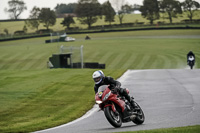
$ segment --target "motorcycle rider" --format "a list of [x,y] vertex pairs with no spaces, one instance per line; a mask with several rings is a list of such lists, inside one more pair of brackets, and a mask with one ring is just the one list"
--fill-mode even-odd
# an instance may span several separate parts
[[126,89],[122,88],[119,87],[121,87],[121,83],[120,82],[113,79],[112,77],[106,76],[104,74],[101,70],[97,70],[99,71],[95,71],[92,76],[95,83],[94,90],[96,95],[97,91],[98,93],[98,88],[102,85],[110,85],[110,87],[109,87],[113,93],[114,93],[118,92],[119,94],[120,95],[125,97],[134,109],[135,107],[134,100],[132,100],[132,99],[127,92]]
[[187,55],[187,64],[189,64],[189,61],[193,61],[195,65],[195,55],[191,50]]

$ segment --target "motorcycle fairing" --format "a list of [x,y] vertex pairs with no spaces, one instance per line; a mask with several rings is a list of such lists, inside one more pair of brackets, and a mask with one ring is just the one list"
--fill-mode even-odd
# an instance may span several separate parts
[[111,101],[119,106],[122,110],[122,112],[124,112],[125,106],[125,102],[119,98],[118,99],[116,94],[111,94],[108,99],[110,101]]
[[113,112],[116,112],[116,109],[113,103],[111,104],[107,104],[103,107],[105,108],[109,106],[111,106]]

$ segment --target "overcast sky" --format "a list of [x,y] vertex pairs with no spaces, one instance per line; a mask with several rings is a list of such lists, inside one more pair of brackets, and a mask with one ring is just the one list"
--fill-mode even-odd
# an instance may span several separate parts
[[[27,8],[28,9],[24,11],[20,16],[20,18],[28,18],[28,17],[30,14],[30,10],[35,6],[39,7],[40,8],[44,7],[48,7],[52,9],[54,9],[58,3],[59,4],[63,3],[66,4],[76,2],[77,4],[78,0],[23,0],[26,4]],[[0,20],[5,19],[9,19],[9,14],[4,11],[5,8],[8,8],[8,1],[10,0],[0,0]],[[129,4],[134,5],[132,4],[137,4],[142,5],[143,0],[126,0]],[[97,0],[101,3],[103,3],[108,0]],[[200,3],[200,0],[194,0],[196,1]],[[181,2],[185,0],[179,0]]]

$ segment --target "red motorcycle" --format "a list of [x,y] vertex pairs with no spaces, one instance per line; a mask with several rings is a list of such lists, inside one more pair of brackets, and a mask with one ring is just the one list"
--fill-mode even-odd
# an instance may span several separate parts
[[[99,87],[98,91],[95,96],[96,103],[99,104],[100,109],[103,110],[106,117],[110,124],[115,127],[121,127],[122,123],[133,121],[132,122],[138,125],[143,123],[145,119],[144,113],[143,112],[139,105],[135,102],[135,108],[133,108],[130,104],[124,97],[120,96],[116,93],[113,93],[109,87],[108,85],[103,85]],[[127,88],[127,93],[129,93],[128,89]]]

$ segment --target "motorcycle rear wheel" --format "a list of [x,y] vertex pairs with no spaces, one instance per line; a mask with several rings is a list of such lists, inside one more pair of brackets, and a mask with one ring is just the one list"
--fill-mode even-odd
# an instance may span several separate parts
[[136,109],[137,114],[135,119],[131,121],[134,123],[138,125],[142,124],[144,122],[145,118],[144,114],[140,106],[139,107],[139,103],[138,105],[135,101],[135,103],[137,110]]
[[121,127],[122,123],[122,121],[121,117],[119,113],[117,114],[114,112],[113,111],[111,107],[109,106],[104,109],[104,113],[107,119],[112,126],[117,127]]
[[194,63],[193,62],[189,62],[189,65],[191,69],[193,69]]

